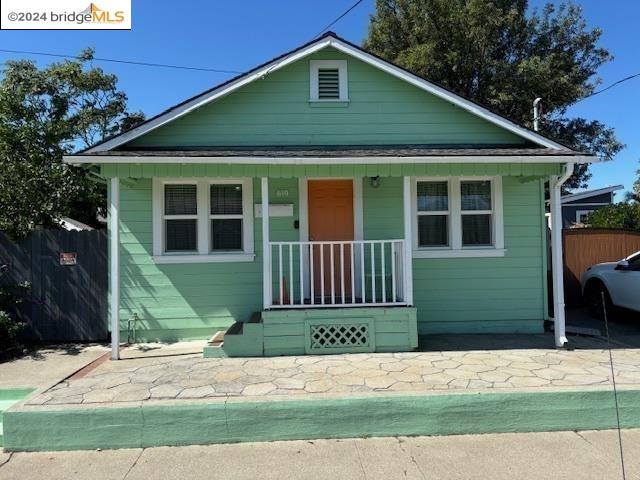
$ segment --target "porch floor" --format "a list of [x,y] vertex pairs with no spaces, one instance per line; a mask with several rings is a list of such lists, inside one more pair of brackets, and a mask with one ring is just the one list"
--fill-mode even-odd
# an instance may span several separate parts
[[[398,394],[479,391],[547,391],[573,389],[611,389],[609,358],[605,342],[598,339],[577,339],[572,342],[576,350],[557,350],[549,347],[553,339],[548,335],[522,335],[525,347],[504,349],[504,345],[517,345],[519,336],[510,336],[501,340],[486,338],[489,343],[484,349],[457,350],[449,347],[445,338],[441,350],[434,351],[434,339],[430,340],[430,351],[259,358],[203,358],[198,354],[191,354],[150,358],[142,356],[113,362],[108,360],[82,376],[63,381],[26,402],[25,407],[55,405],[84,405],[105,406],[127,402],[152,403],[157,400],[208,399],[212,401],[266,399],[342,397],[352,394],[377,396]],[[617,345],[613,353],[616,381],[620,388],[640,389],[640,350]]]

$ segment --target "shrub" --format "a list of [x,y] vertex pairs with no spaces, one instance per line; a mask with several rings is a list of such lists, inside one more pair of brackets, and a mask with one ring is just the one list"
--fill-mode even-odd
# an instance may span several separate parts
[[640,231],[640,203],[626,203],[622,202],[617,204],[613,204],[592,213],[588,217],[587,223],[593,228],[601,228],[620,229]]
[[18,321],[15,315],[15,311],[18,306],[23,303],[26,295],[30,289],[30,285],[26,282],[22,283],[0,287],[0,352],[6,351],[17,346],[17,336],[24,327],[24,323]]

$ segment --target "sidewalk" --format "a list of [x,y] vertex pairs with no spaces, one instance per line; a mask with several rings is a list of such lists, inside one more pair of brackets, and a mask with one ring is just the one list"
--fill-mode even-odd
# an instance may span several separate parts
[[[20,480],[28,478],[40,478],[44,480],[136,480],[203,479],[319,480],[329,478],[336,480],[382,479],[387,480],[488,479],[497,480],[528,479],[613,480],[621,478],[617,434],[615,430],[601,431],[448,436],[436,437],[397,437],[366,439],[324,440],[176,447],[98,451],[0,454],[0,480]],[[624,430],[623,434],[627,479],[637,478],[640,473],[640,430]]]

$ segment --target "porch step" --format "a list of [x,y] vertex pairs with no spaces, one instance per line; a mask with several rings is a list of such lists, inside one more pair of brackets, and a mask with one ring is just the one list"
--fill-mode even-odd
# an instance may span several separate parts
[[225,331],[221,330],[215,333],[209,341],[207,345],[203,349],[203,358],[216,358],[227,357],[223,349],[224,341]]
[[260,312],[254,312],[246,322],[235,322],[225,332],[221,331],[216,333],[212,338],[208,345],[203,349],[203,357],[208,358],[231,357],[254,357],[263,355],[263,330],[262,317]]

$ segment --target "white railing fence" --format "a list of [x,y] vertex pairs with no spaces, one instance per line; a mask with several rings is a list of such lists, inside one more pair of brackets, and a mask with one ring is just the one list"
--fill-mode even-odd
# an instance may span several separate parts
[[270,252],[272,295],[271,308],[295,308],[405,305],[405,240],[356,240],[345,241],[269,242]]

